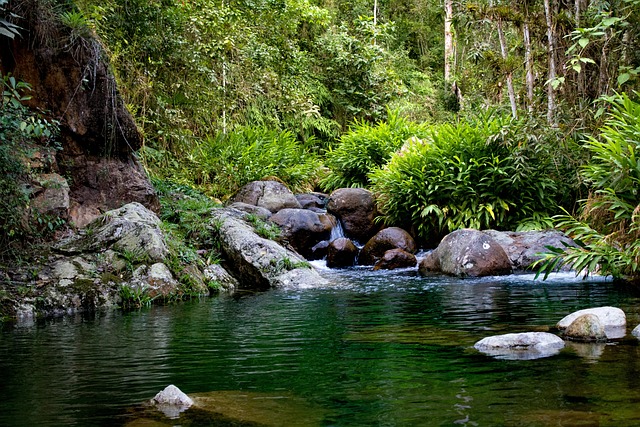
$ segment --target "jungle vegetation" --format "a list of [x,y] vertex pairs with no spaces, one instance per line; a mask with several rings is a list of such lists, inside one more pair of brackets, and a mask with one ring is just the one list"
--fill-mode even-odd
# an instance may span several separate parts
[[[108,56],[121,93],[146,140],[139,154],[154,182],[191,187],[222,202],[248,181],[274,176],[296,191],[332,189],[351,186],[366,187],[377,193],[384,223],[405,226],[426,241],[459,227],[530,229],[558,226],[578,239],[580,247],[550,255],[547,268],[574,261],[579,267],[629,278],[639,277],[638,222],[640,163],[636,158],[640,140],[640,37],[640,0],[471,0],[435,2],[412,0],[39,0],[79,37],[97,37]],[[0,165],[6,176],[22,173],[7,154],[20,138],[31,137],[21,123],[39,118],[16,104],[18,83],[3,75]],[[20,37],[19,0],[0,0],[0,37]],[[5,240],[19,228],[8,207],[2,207],[0,224]],[[1,189],[3,195],[19,194],[10,185]]]

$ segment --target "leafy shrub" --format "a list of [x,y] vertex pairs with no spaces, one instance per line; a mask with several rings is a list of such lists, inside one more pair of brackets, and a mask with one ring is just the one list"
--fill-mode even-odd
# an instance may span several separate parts
[[554,157],[563,152],[556,148],[545,148],[546,143],[532,135],[526,135],[527,123],[489,115],[467,122],[432,126],[423,140],[417,140],[395,155],[385,167],[370,174],[385,223],[413,228],[420,237],[427,239],[464,227],[479,228],[514,228],[527,219],[535,218],[539,220],[555,210],[560,195],[568,190],[561,182],[563,178],[554,164]]
[[329,191],[337,188],[352,187],[367,187],[370,183],[368,175],[372,171],[386,164],[394,152],[400,149],[405,142],[412,137],[420,137],[425,135],[426,126],[410,122],[394,112],[389,112],[387,121],[379,122],[375,125],[371,125],[363,121],[356,121],[349,131],[341,137],[339,145],[335,149],[327,151],[325,163],[331,172],[320,182],[323,189]]
[[320,170],[320,162],[315,154],[307,152],[290,131],[278,131],[249,127],[243,127],[226,134],[219,134],[214,137],[210,137],[200,143],[191,154],[187,156],[177,172],[182,181],[194,184],[210,195],[218,197],[232,195],[249,182],[266,178],[276,179],[281,181],[294,191],[313,188]]
[[584,143],[592,156],[590,162],[581,170],[582,175],[593,191],[584,203],[581,218],[576,218],[568,213],[555,217],[556,226],[571,235],[580,246],[563,248],[549,252],[541,263],[541,271],[547,275],[558,267],[564,265],[571,265],[575,270],[587,273],[598,272],[602,274],[637,281],[640,277],[640,160],[640,104],[631,100],[625,93],[607,99],[612,109],[598,137],[590,136]]

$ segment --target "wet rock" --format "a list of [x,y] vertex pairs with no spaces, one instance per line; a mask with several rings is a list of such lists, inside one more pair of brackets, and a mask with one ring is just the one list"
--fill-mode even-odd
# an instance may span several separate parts
[[139,266],[133,273],[131,281],[131,286],[140,290],[150,298],[163,297],[167,297],[178,294],[179,285],[166,265],[162,263],[155,263],[150,266],[144,265]]
[[608,339],[616,339],[624,337],[626,333],[626,315],[621,309],[614,307],[598,307],[596,308],[592,308],[579,310],[566,316],[557,323],[556,327],[561,330],[565,330],[579,317],[586,314],[592,314],[598,317],[605,330],[605,333]]
[[381,230],[376,234],[366,243],[361,252],[358,262],[361,265],[374,265],[388,250],[395,249],[400,249],[412,254],[416,252],[417,246],[411,235],[403,229],[396,227],[391,227]]
[[358,253],[358,249],[353,242],[349,239],[343,237],[334,240],[329,243],[327,250],[327,267],[333,268],[350,267],[354,265]]
[[181,412],[183,412],[193,405],[193,400],[174,385],[170,385],[161,391],[151,400],[151,404],[170,418],[177,418]]
[[463,277],[467,276],[474,277],[510,274],[512,269],[510,260],[500,245],[495,242],[492,238],[478,230],[462,229],[451,233],[444,238],[435,250],[428,254],[420,264],[419,270],[423,275],[432,272],[440,272],[455,276]]
[[514,269],[519,270],[525,270],[530,268],[533,263],[542,258],[540,254],[548,251],[547,246],[558,248],[563,248],[567,246],[575,246],[574,241],[561,232],[554,230],[538,231],[516,232],[504,232],[493,230],[487,230],[483,232],[488,235],[498,243],[503,249],[510,259]]
[[251,289],[288,288],[301,288],[314,286],[328,282],[301,257],[294,252],[286,249],[277,243],[259,236],[254,232],[253,228],[243,221],[244,212],[226,208],[214,210],[212,214],[212,220],[215,224],[216,236],[220,243],[220,248],[223,253],[234,276],[242,280],[241,287]]
[[240,202],[265,208],[271,212],[274,213],[286,208],[295,208],[300,210],[301,206],[291,191],[282,183],[275,181],[254,181],[245,185],[233,198],[233,202]]
[[132,260],[141,261],[161,262],[167,257],[168,251],[160,225],[160,220],[154,213],[138,203],[130,203],[116,210],[107,212],[91,224],[83,234],[74,236],[56,245],[56,249],[61,252],[70,254],[77,253],[98,251],[110,248],[121,253],[127,253]]
[[631,331],[632,335],[639,339],[640,339],[640,325],[638,325]]
[[335,216],[341,221],[346,237],[354,239],[360,242],[366,242],[378,231],[379,226],[374,223],[374,220],[377,215],[377,209],[374,194],[365,189],[355,188],[344,188],[333,191],[329,197],[327,204],[327,211]]
[[383,256],[377,261],[374,267],[374,270],[381,270],[379,269],[391,270],[401,268],[408,268],[416,266],[417,262],[415,255],[404,250],[396,248],[397,249],[391,249],[385,252]]
[[282,231],[282,237],[300,254],[306,258],[310,258],[312,254],[312,247],[321,241],[328,239],[331,233],[331,226],[327,221],[323,222],[318,214],[310,210],[285,208],[279,211],[271,216],[270,221],[278,225]]
[[204,272],[205,278],[210,282],[212,282],[212,286],[219,289],[223,291],[233,292],[235,290],[239,287],[239,283],[237,279],[230,274],[224,267],[219,264],[212,264],[205,267]]
[[255,215],[259,218],[263,220],[268,220],[272,216],[272,212],[266,208],[245,203],[241,202],[234,202],[227,207],[237,209],[247,213]]
[[330,244],[328,240],[325,240],[318,243],[312,247],[309,255],[306,259],[313,260],[321,260],[327,256],[328,248],[329,244]]
[[557,354],[565,345],[563,340],[557,336],[546,332],[528,332],[524,333],[515,333],[493,336],[482,339],[475,344],[474,348],[488,355],[499,358],[515,360],[529,360],[551,356]]
[[595,341],[606,341],[607,338],[604,326],[600,320],[599,317],[593,314],[583,314],[574,319],[564,331],[563,335],[565,339],[588,342]]

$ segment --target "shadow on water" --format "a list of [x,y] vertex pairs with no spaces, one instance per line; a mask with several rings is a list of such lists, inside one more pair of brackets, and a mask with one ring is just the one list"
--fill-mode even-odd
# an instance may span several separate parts
[[[570,344],[556,356],[526,361],[494,359],[472,349],[474,342],[489,335],[529,331],[553,331],[554,324],[568,313],[579,309],[612,304],[626,311],[630,329],[640,322],[639,295],[598,277],[585,282],[563,273],[543,283],[529,275],[463,280],[444,277],[421,278],[414,270],[388,272],[354,268],[342,270],[320,270],[330,282],[321,288],[238,294],[126,313],[100,313],[87,317],[65,318],[3,328],[0,343],[0,426],[108,426],[307,425],[330,426],[394,425],[428,426],[463,425],[545,426],[550,425],[640,425],[640,355],[637,340],[629,335],[610,344]],[[199,403],[173,420],[142,404],[168,384],[175,384]]]

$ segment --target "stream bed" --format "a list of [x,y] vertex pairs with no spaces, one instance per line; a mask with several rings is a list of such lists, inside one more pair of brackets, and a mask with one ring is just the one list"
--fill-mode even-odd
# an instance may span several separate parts
[[[361,268],[330,270],[321,270],[331,283],[320,288],[241,293],[122,313],[118,311],[3,325],[0,335],[0,426],[413,426],[640,426],[640,346],[630,332],[640,321],[640,299],[638,293],[600,278],[583,281],[569,273],[556,275],[544,282],[529,275],[468,279],[419,276],[415,270],[384,272]],[[615,305],[627,313],[628,331],[626,338],[606,344],[570,344],[556,356],[532,360],[502,360],[474,351],[473,344],[486,336],[512,332],[551,331],[559,319],[580,308]],[[141,404],[169,384],[174,384],[201,404],[172,419]]]

